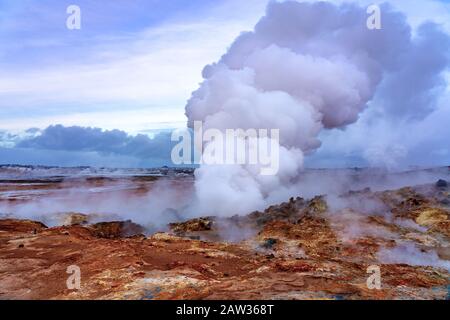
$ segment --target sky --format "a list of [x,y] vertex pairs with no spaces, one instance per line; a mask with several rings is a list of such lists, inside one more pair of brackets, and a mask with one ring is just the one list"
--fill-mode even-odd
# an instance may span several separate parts
[[[185,103],[202,80],[203,67],[218,60],[241,32],[251,30],[265,11],[267,0],[170,0],[117,0],[108,2],[97,0],[0,0],[0,163],[35,164],[69,166],[83,165],[124,167],[170,165],[167,154],[171,147],[169,136],[171,129],[186,127]],[[448,142],[450,113],[449,87],[436,98],[436,104],[430,112],[419,121],[385,120],[378,108],[368,108],[356,123],[346,128],[324,132],[321,138],[323,146],[306,160],[309,166],[394,166],[398,163],[425,166],[450,164],[450,147]],[[392,0],[388,3],[405,14],[415,33],[423,22],[432,21],[440,25],[444,32],[450,34],[450,0]],[[70,30],[66,27],[67,7],[73,3],[81,8],[81,30]],[[358,0],[357,4],[366,5],[383,1]],[[446,71],[447,87],[450,80],[448,65]],[[367,142],[366,136],[373,136],[372,142]],[[84,144],[73,143],[84,138]]]
[[67,30],[66,25],[66,7],[74,1],[50,0],[0,0],[0,7],[0,118],[0,128],[10,130],[21,130],[33,127],[43,128],[54,123],[69,125],[96,126],[107,129],[120,129],[134,133],[145,130],[179,126],[183,126],[185,121],[183,109],[186,101],[201,79],[201,71],[204,65],[217,59],[240,32],[251,28],[263,13],[265,5],[263,1],[249,1],[244,6],[238,1],[173,1],[121,0],[110,2],[106,6],[104,1],[75,1],[81,10],[81,30]]

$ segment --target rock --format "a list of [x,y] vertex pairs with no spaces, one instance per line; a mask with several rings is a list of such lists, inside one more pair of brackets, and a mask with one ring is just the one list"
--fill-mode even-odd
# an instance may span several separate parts
[[89,223],[89,221],[90,217],[88,215],[79,213],[66,213],[62,215],[62,224],[67,226],[74,225],[85,225]]
[[439,241],[432,237],[428,235],[419,233],[409,233],[404,235],[405,239],[413,240],[418,242],[426,246],[431,247],[435,247],[439,245]]
[[413,208],[421,206],[427,203],[427,201],[420,196],[416,196],[418,197],[410,197],[405,200],[401,202],[400,206],[402,207],[409,208]]
[[210,217],[201,217],[203,218],[198,218],[179,223],[173,223],[169,224],[170,229],[176,234],[184,234],[189,232],[208,231],[212,229],[213,223],[213,219]]
[[101,238],[115,239],[120,238],[132,237],[134,236],[143,234],[146,230],[141,226],[131,221],[130,219],[126,221],[122,221],[104,222],[99,223],[89,226],[89,228],[92,232],[94,236]]
[[8,232],[15,233],[13,232],[22,233],[31,233],[35,234],[42,231],[47,228],[47,226],[40,222],[29,220],[6,219],[2,220],[0,220],[0,231]]
[[320,214],[325,212],[328,210],[328,206],[323,196],[317,196],[310,200],[307,206],[307,209],[308,213],[313,214]]
[[253,212],[249,214],[247,218],[251,221],[255,222],[257,226],[263,226],[267,223],[276,220],[291,221],[295,221],[304,215],[303,210],[305,206],[305,200],[300,197],[294,198],[290,198],[289,202],[284,202],[278,205],[274,205],[270,206],[262,212],[258,211]]
[[163,232],[159,232],[154,234],[149,238],[152,240],[163,242],[173,242],[180,241],[181,238],[168,233]]
[[435,185],[436,185],[437,189],[438,188],[444,189],[448,187],[448,185],[447,181],[441,179],[437,181]]
[[421,211],[419,215],[416,219],[416,223],[422,226],[431,226],[447,220],[448,216],[447,212],[441,209],[437,208],[428,208],[422,211]]
[[445,260],[450,261],[450,247],[440,247],[436,250],[439,257],[441,259]]
[[264,241],[264,242],[261,246],[266,249],[272,249],[275,244],[277,243],[277,239],[271,238],[269,238]]

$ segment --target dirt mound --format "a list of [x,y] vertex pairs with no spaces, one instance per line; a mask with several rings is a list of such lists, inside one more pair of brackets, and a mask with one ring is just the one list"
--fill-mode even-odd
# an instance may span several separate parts
[[29,220],[4,219],[6,220],[0,220],[0,232],[11,233],[36,233],[48,228],[43,223]]
[[185,222],[177,223],[173,223],[169,224],[170,229],[176,234],[184,235],[185,234],[190,232],[207,231],[211,230],[213,226],[214,221],[214,217],[201,217],[203,218],[198,218],[189,220]]
[[122,221],[104,222],[94,224],[88,227],[92,231],[93,235],[100,238],[114,239],[126,237],[131,237],[144,234],[145,230],[142,226],[134,223],[130,220],[126,221]]

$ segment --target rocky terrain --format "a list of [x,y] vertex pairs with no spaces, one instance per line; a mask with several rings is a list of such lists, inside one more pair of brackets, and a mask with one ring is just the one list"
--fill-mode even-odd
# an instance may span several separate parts
[[[450,195],[448,183],[443,179],[435,183],[384,191],[361,190],[347,192],[337,197],[319,196],[310,199],[292,198],[288,201],[247,215],[228,218],[206,217],[171,223],[164,232],[152,232],[132,221],[111,221],[97,222],[87,213],[66,213],[58,226],[48,227],[42,222],[5,217],[0,222],[0,299],[7,299],[445,299],[449,299],[450,273]],[[69,289],[67,283],[69,266],[78,266],[81,272],[80,289]],[[379,267],[381,278],[381,289],[368,288],[369,266]]]

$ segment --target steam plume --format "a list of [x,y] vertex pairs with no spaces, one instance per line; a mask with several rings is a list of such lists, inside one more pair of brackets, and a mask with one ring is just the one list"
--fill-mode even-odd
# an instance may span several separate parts
[[[428,65],[416,64],[405,66],[401,59],[409,54],[419,58],[424,52],[423,39],[417,46],[404,16],[394,11],[387,5],[382,6],[382,30],[369,30],[366,25],[367,15],[365,8],[347,4],[339,6],[327,3],[270,2],[266,14],[256,25],[253,31],[241,34],[217,63],[205,67],[203,71],[204,80],[199,89],[193,93],[186,107],[188,126],[192,128],[194,121],[203,121],[203,128],[230,129],[246,129],[255,128],[280,129],[280,169],[277,176],[263,177],[249,165],[217,167],[203,164],[196,172],[196,192],[201,207],[196,210],[210,214],[234,214],[262,208],[268,203],[287,196],[295,186],[297,176],[302,169],[304,157],[321,146],[318,136],[322,130],[345,127],[357,121],[360,114],[376,95],[384,80],[400,79],[406,74],[416,74]],[[425,77],[417,87],[416,96],[427,96],[428,91],[435,87],[436,75],[449,62],[439,53],[439,62],[429,64],[432,71],[423,73]],[[401,100],[401,93],[409,94],[408,89],[394,94],[390,91],[384,95],[384,106],[394,108]],[[421,39],[438,34],[438,28],[430,26],[419,29]],[[413,107],[426,110],[419,100]],[[436,52],[432,47],[431,60]]]

